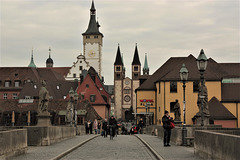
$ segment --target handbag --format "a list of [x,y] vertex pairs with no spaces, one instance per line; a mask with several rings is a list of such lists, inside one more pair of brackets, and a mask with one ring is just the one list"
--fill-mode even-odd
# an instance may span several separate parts
[[171,129],[175,128],[175,124],[172,122],[170,122]]

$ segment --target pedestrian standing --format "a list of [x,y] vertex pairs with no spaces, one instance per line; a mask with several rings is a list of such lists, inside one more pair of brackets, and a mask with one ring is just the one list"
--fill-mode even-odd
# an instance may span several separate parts
[[98,122],[96,118],[93,124],[93,128],[95,132],[95,134],[97,134],[98,126]]
[[144,125],[144,124],[142,117],[139,121],[138,125],[140,133],[141,135],[142,133],[142,129]]
[[90,122],[89,131],[90,129],[90,134],[92,134],[93,124],[92,120],[88,121]]
[[163,125],[164,131],[164,142],[163,140],[164,144],[164,147],[169,147],[172,146],[168,143],[170,143],[171,131],[172,127],[171,129],[171,124],[169,123],[173,122],[173,118],[171,117],[170,116],[168,111],[165,111],[165,114],[162,118]]
[[102,122],[98,121],[98,126],[97,131],[99,135],[100,133],[101,127],[101,123]]

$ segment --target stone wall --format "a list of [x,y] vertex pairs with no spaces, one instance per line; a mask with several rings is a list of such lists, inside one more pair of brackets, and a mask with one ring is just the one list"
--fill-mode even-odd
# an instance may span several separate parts
[[64,139],[73,137],[76,135],[76,131],[74,127],[58,126],[43,127],[35,126],[28,126],[30,127],[25,127],[27,130],[28,138],[27,136],[28,141],[27,141],[29,146],[45,146],[50,145],[53,143],[60,141]]
[[0,134],[0,160],[10,158],[8,157],[16,156],[20,154],[22,154],[26,153],[27,149],[27,130],[25,129],[19,129],[7,130],[1,129]]
[[[219,131],[215,131],[201,130],[203,131],[197,130],[199,131],[195,131],[195,135],[194,150],[195,154],[199,155],[205,159],[210,159],[229,160],[235,160],[239,159],[240,155],[239,149],[240,147],[240,136],[238,135],[234,135],[232,131],[230,130],[229,130],[229,134],[226,134],[228,131],[226,130],[222,131],[225,132],[225,133],[219,133]],[[239,134],[239,131],[233,131],[238,134]]]

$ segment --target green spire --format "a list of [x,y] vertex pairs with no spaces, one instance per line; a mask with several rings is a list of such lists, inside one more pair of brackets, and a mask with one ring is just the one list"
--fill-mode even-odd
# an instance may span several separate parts
[[36,68],[36,65],[34,64],[33,55],[33,48],[32,50],[31,61],[29,65],[27,66],[29,67]]
[[142,69],[146,70],[149,70],[147,59],[147,53],[145,53],[145,57],[144,68]]

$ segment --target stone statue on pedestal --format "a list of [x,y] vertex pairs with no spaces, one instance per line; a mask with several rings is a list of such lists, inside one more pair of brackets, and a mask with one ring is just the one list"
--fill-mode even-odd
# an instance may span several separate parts
[[42,82],[42,86],[39,92],[39,102],[38,109],[39,113],[47,112],[48,108],[49,98],[49,93],[46,87],[46,83],[43,79]]
[[[205,85],[205,81],[203,82],[203,86],[201,89],[201,87],[199,84],[199,88],[198,97],[197,103],[199,110],[200,111],[196,114],[198,115],[200,114],[201,116],[201,99],[203,99],[203,112],[205,115],[209,115],[208,102],[208,94],[207,87]],[[201,96],[201,90],[202,88],[203,89],[203,93]],[[200,97],[203,96],[203,98]]]
[[66,119],[67,124],[68,123],[72,122],[73,118],[73,111],[72,106],[72,102],[69,101],[67,106]]
[[174,121],[181,121],[181,116],[180,105],[177,99],[176,98],[176,102],[173,108],[174,109],[174,113],[175,117]]

